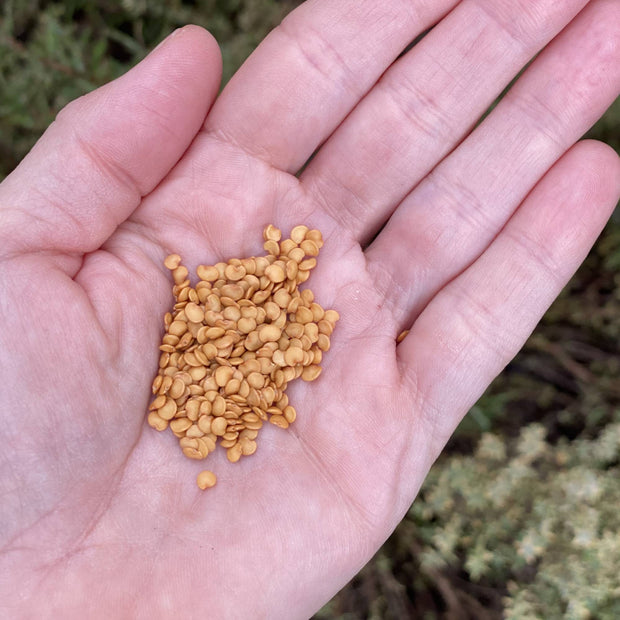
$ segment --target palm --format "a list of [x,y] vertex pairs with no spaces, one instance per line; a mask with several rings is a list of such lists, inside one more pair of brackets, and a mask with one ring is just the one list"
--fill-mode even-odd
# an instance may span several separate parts
[[[2,305],[5,349],[19,353],[19,362],[3,367],[7,411],[19,412],[1,432],[14,453],[3,465],[7,498],[2,514],[7,567],[43,599],[69,579],[76,585],[64,607],[88,605],[88,591],[131,614],[151,609],[229,617],[308,614],[341,585],[368,557],[401,518],[431,464],[461,416],[518,347],[593,240],[613,201],[615,187],[603,186],[583,235],[564,245],[550,241],[582,225],[578,192],[571,185],[572,172],[588,157],[612,171],[618,163],[609,152],[592,145],[564,157],[514,213],[534,183],[558,156],[549,144],[548,165],[496,188],[506,207],[482,212],[488,199],[480,186],[477,207],[464,217],[453,208],[456,196],[470,201],[474,190],[465,191],[467,142],[432,175],[426,176],[459,141],[484,102],[482,95],[449,143],[428,144],[406,180],[399,164],[380,142],[359,145],[359,130],[372,111],[372,101],[344,123],[299,179],[292,174],[341,119],[323,119],[311,141],[302,126],[293,146],[272,127],[260,125],[271,113],[252,100],[253,74],[266,61],[265,53],[223,93],[189,150],[180,156],[200,123],[200,100],[213,96],[214,76],[186,96],[185,141],[156,153],[169,132],[163,127],[143,155],[160,172],[109,172],[109,157],[91,162],[117,184],[119,203],[138,188],[146,196],[123,217],[111,207],[96,230],[86,217],[76,222],[85,239],[62,238],[62,230],[36,236],[44,252],[21,254],[19,241],[10,251],[3,278],[12,301]],[[321,304],[342,314],[318,382],[294,382],[287,391],[299,417],[289,431],[269,427],[260,432],[258,453],[232,466],[220,452],[210,455],[207,466],[218,472],[218,487],[204,494],[193,483],[200,466],[184,458],[169,433],[159,434],[143,424],[164,313],[171,304],[170,281],[161,261],[168,252],[179,252],[188,266],[261,253],[261,230],[269,222],[287,231],[303,222],[322,229],[326,242],[309,284]],[[423,127],[392,146],[416,151],[429,129]],[[483,131],[470,137],[470,151],[496,148]],[[578,138],[582,126],[559,127],[555,143]],[[605,108],[608,92],[582,100],[583,109]],[[291,106],[277,119],[289,132],[298,127]],[[46,571],[42,578],[27,573],[34,557]],[[553,54],[540,60],[538,72],[553,71]],[[394,337],[413,323],[412,332],[398,348]],[[497,132],[508,121],[499,108],[493,117]],[[522,298],[540,287],[548,291],[523,305]],[[16,488],[25,489],[32,501],[12,500]],[[368,242],[397,208],[395,216],[372,244]],[[354,149],[377,148],[376,160]],[[351,152],[356,176],[342,156]],[[515,255],[518,268],[507,272],[506,265]],[[548,245],[540,260],[533,249]],[[377,184],[387,199],[371,194]],[[507,232],[493,240],[508,219]],[[255,127],[242,124],[256,114]],[[461,238],[451,245],[457,227]]]

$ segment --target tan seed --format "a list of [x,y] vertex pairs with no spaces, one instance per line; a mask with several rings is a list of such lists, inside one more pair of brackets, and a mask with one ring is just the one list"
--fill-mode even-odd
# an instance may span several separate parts
[[319,253],[319,249],[315,242],[307,239],[301,242],[300,247],[303,251],[306,256],[316,257]]
[[175,400],[179,398],[184,394],[186,387],[185,383],[181,379],[175,378],[168,392],[169,396]]
[[198,419],[197,424],[200,429],[204,434],[208,434],[212,432],[212,420],[213,420],[212,416],[206,415],[201,415]]
[[155,411],[151,411],[148,415],[147,420],[148,424],[155,429],[159,431],[164,431],[168,426],[168,421],[160,417]]
[[173,419],[170,423],[170,428],[176,433],[182,433],[188,429],[192,426],[192,422],[187,418],[179,418]]
[[230,462],[235,463],[241,458],[242,454],[242,447],[237,441],[233,446],[227,449],[227,457]]
[[308,308],[304,306],[300,306],[295,314],[296,321],[302,324],[309,323],[313,321],[313,316],[312,311]]
[[258,336],[261,342],[265,343],[268,342],[275,342],[280,339],[281,334],[281,330],[274,325],[266,324],[261,326],[258,332]]
[[305,258],[305,254],[304,250],[300,247],[296,248],[295,248],[289,252],[288,256],[296,265],[298,268],[298,264]]
[[174,270],[179,266],[181,261],[181,257],[177,254],[170,254],[165,258],[164,263],[165,267],[170,270]]
[[289,424],[292,424],[295,420],[297,415],[295,410],[293,406],[288,405],[286,406],[285,406],[283,410],[283,414],[286,420]]
[[276,241],[276,242],[280,241],[281,237],[281,231],[270,223],[263,231],[263,237],[265,241],[270,240]]
[[177,406],[175,402],[172,398],[167,398],[165,404],[157,410],[157,414],[164,420],[171,420],[175,415],[177,411]]
[[219,366],[215,371],[214,375],[216,383],[220,387],[224,387],[232,378],[234,373],[234,369],[229,366]]
[[284,353],[284,360],[287,366],[293,366],[303,361],[304,353],[302,349],[298,347],[289,347]]
[[295,227],[291,230],[290,237],[291,240],[298,244],[302,243],[305,238],[306,234],[309,230],[307,226],[301,225]]
[[211,423],[211,432],[217,436],[222,436],[225,434],[227,427],[227,422],[225,418],[221,417],[216,417]]
[[168,333],[175,336],[179,337],[183,335],[187,330],[187,323],[184,321],[180,321],[176,320],[171,323],[168,329]]
[[162,394],[159,394],[153,401],[149,407],[149,410],[152,411],[158,409],[164,405],[166,401],[166,396]]
[[216,476],[213,472],[208,470],[205,470],[200,472],[197,476],[197,484],[200,489],[204,490],[211,487],[215,486],[217,480]]
[[257,446],[256,442],[246,437],[243,438],[240,438],[238,445],[242,446],[241,447],[242,455],[247,456],[254,454],[256,452]]
[[305,367],[300,377],[305,381],[312,381],[316,379],[320,374],[322,369],[321,366],[315,365],[312,365]]
[[280,428],[285,429],[289,427],[289,423],[283,415],[273,415],[269,418],[269,422]]
[[268,239],[263,245],[264,250],[270,254],[274,256],[280,256],[280,247],[278,243],[274,240]]
[[224,276],[229,280],[233,281],[237,281],[243,279],[246,274],[245,268],[241,265],[229,265],[225,269]]
[[403,330],[398,336],[396,340],[397,343],[399,343],[403,341],[409,333],[410,330]]
[[185,308],[185,313],[189,321],[196,323],[201,323],[204,319],[204,311],[196,304],[190,301]]
[[212,266],[199,265],[196,271],[199,278],[204,281],[209,282],[215,282],[219,277],[219,272],[216,267]]
[[331,323],[334,324],[339,320],[340,316],[338,312],[334,310],[326,310],[325,313],[324,318]]
[[286,274],[284,269],[278,265],[269,265],[265,270],[265,274],[269,280],[275,283],[283,282],[286,278]]
[[188,271],[186,267],[181,265],[177,267],[172,271],[174,283],[178,285],[184,283],[188,275]]

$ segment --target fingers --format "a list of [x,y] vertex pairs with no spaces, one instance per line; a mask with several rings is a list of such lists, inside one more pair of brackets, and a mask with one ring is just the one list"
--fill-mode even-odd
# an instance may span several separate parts
[[331,215],[363,242],[379,230],[395,206],[440,160],[456,146],[519,70],[575,16],[588,0],[573,0],[566,2],[520,2],[462,2],[429,33],[418,45],[395,64],[350,115],[313,159],[301,178],[308,190]]
[[262,43],[224,89],[206,123],[206,130],[267,161],[275,167],[292,172],[297,171],[313,152],[328,136],[415,36],[438,20],[457,0],[416,1],[406,0],[310,0],[291,13]]
[[476,259],[485,249],[538,180],[563,152],[587,130],[612,102],[620,89],[620,65],[617,61],[617,52],[620,45],[619,29],[620,5],[610,1],[593,3],[541,54],[506,97],[483,123],[404,200],[367,253],[369,267],[387,296],[393,299],[396,321],[409,324],[435,293]]
[[544,312],[583,260],[620,197],[620,159],[608,146],[589,141],[576,145],[549,171],[523,203],[493,243],[475,263],[437,294],[414,323],[411,332],[397,348],[404,376],[416,386],[420,414],[433,438],[432,454],[436,456],[462,417],[506,364],[519,350]]
[[221,67],[219,50],[213,38],[201,28],[187,27],[175,32],[144,60],[124,76],[69,104],[61,113],[17,169],[0,186],[0,231],[2,254],[47,250],[66,253],[84,253],[98,248],[138,205],[142,197],[155,187],[182,155],[201,126],[219,86]]

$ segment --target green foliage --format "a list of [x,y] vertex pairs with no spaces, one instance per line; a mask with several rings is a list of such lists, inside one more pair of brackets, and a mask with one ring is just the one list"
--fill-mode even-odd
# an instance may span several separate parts
[[473,455],[448,457],[440,461],[432,470],[417,501],[410,512],[425,548],[420,558],[421,571],[461,565],[471,580],[493,587],[507,586],[505,617],[509,620],[560,618],[579,620],[586,618],[613,619],[620,617],[620,486],[620,426],[619,422],[608,425],[595,439],[563,440],[554,445],[546,440],[546,429],[540,424],[529,424],[512,442],[490,432],[483,435]]
[[224,64],[224,83],[261,40],[300,0],[171,0],[166,2],[141,0],[73,0],[65,1],[27,0],[5,0],[0,5],[0,158],[0,181],[19,162],[62,107],[75,98],[119,76],[142,58],[175,28],[191,23],[206,27],[220,43]]

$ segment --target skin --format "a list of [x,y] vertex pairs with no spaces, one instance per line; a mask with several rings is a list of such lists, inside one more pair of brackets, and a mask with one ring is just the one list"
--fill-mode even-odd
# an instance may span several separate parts
[[[458,422],[519,348],[586,255],[620,197],[620,165],[617,155],[603,143],[577,141],[620,93],[620,5],[614,0],[600,1],[308,0],[266,39],[217,99],[221,63],[216,41],[197,26],[180,29],[128,74],[69,105],[0,188],[0,342],[2,350],[0,493],[0,615],[8,617],[129,617],[304,618],[312,614],[355,574],[398,524]],[[188,267],[262,253],[261,230],[270,222],[286,232],[300,222],[321,229],[326,242],[309,283],[321,305],[341,312],[320,380],[288,388],[299,419],[287,432],[269,425],[260,433],[257,453],[232,466],[220,450],[203,464],[184,458],[170,433],[157,433],[144,423],[165,314],[171,303],[171,280],[161,261],[176,251]],[[528,60],[544,48],[511,92],[476,129],[477,120]],[[200,492],[194,478],[205,467],[218,473],[217,487]],[[412,38],[436,22],[435,28],[407,55],[395,60]],[[412,331],[398,347],[394,338],[406,327]],[[320,150],[299,176],[295,174],[320,145]]]

